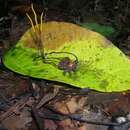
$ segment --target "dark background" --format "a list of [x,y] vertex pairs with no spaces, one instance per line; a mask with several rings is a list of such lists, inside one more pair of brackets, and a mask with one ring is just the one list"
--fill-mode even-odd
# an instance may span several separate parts
[[115,36],[111,38],[112,42],[116,43],[117,46],[120,47],[119,43],[120,44],[121,44],[127,39],[130,34],[130,0],[0,0],[0,18],[5,17],[16,16],[20,19],[21,18],[22,19],[26,16],[25,14],[30,12],[31,11],[30,6],[31,3],[33,3],[36,10],[36,12],[40,14],[43,10],[47,9],[47,17],[46,21],[56,20],[57,21],[64,21],[76,23],[85,22],[96,22],[102,24],[113,26],[116,30],[118,34],[118,35]]

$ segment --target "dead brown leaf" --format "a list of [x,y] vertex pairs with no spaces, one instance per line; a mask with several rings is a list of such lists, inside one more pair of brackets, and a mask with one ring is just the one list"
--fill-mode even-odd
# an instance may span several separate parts
[[52,130],[56,130],[57,128],[56,122],[55,124],[54,121],[45,119],[44,122],[44,128],[47,129]]
[[69,98],[65,101],[61,101],[57,102],[54,104],[54,108],[58,111],[64,114],[70,114],[74,113],[79,110],[82,109],[85,104],[86,100],[86,98],[84,97],[79,97],[81,98],[77,97],[73,97]]
[[118,98],[119,99],[110,103],[105,106],[105,111],[111,115],[112,115],[112,116],[125,114],[129,112],[130,108],[130,94],[129,93],[124,95],[123,94]]
[[27,130],[28,129],[28,125],[31,121],[32,123],[32,119],[29,111],[25,108],[24,109],[20,114],[21,115],[13,115],[9,117],[2,121],[3,126],[8,129],[11,130],[18,130],[22,129]]

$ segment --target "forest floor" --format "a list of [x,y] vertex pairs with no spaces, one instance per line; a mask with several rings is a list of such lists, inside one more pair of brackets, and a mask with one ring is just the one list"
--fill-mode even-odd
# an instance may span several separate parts
[[[117,125],[116,118],[119,117],[124,117],[128,121],[130,110],[130,92],[116,93],[102,93],[94,91],[89,91],[85,89],[80,89],[57,83],[44,80],[39,80],[28,77],[25,77],[12,72],[4,67],[1,61],[0,66],[1,67],[0,74],[0,130],[4,129],[7,130],[55,130],[107,130],[109,127],[109,130],[113,130],[112,125]],[[22,35],[30,26],[27,21],[25,17],[25,13],[29,10],[30,7],[22,6],[18,6],[13,9],[13,13],[10,13],[10,17],[4,17],[0,18],[0,56],[2,57],[3,54],[17,42]],[[48,10],[46,20],[49,21],[53,20],[62,21],[73,22],[75,18],[73,16],[69,16],[63,12],[62,13],[56,10]],[[124,40],[124,42],[121,37],[118,41],[120,49],[122,49],[129,57],[129,36]],[[94,20],[96,16],[91,16],[91,20]],[[120,44],[122,40],[124,44]]]

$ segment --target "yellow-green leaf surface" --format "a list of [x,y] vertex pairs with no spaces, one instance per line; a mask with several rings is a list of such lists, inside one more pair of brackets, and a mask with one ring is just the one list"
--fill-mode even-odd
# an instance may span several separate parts
[[[44,79],[66,83],[73,86],[81,88],[90,88],[98,91],[107,92],[111,92],[116,91],[114,92],[129,90],[130,88],[130,62],[128,58],[117,48],[109,41],[101,35],[97,33],[83,28],[73,24],[61,22],[49,22],[42,24],[42,41],[45,48],[45,53],[54,52],[70,52],[74,54],[78,57],[78,61],[79,61],[76,72],[72,73],[71,75],[67,73],[68,74],[63,75],[63,70],[58,69],[58,67],[53,65],[42,62],[42,58],[37,58],[38,50],[36,45],[33,40],[33,36],[31,35],[32,29],[28,30],[21,38],[16,45],[16,46],[11,49],[4,55],[3,60],[5,66],[10,69],[14,71],[23,75]],[[68,54],[55,54],[55,53],[50,56],[55,57],[66,57]],[[55,62],[55,59],[51,58],[51,63]]]

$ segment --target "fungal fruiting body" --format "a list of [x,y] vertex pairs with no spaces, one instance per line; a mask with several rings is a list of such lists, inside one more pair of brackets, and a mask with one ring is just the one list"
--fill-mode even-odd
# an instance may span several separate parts
[[[38,50],[38,53],[34,59],[41,57],[43,62],[47,64],[49,64],[53,65],[58,68],[58,69],[63,70],[64,73],[70,73],[76,71],[76,70],[78,63],[78,58],[73,54],[69,52],[54,52],[46,53],[44,50],[44,41],[42,39],[42,35],[41,35],[44,30],[42,30],[43,16],[43,11],[41,14],[40,19],[40,23],[38,26],[38,20],[37,15],[34,9],[33,4],[31,5],[32,11],[34,15],[35,24],[34,25],[32,18],[28,15],[30,14],[26,14],[31,24],[33,31],[31,32],[30,33],[34,43],[36,46]],[[49,60],[48,55],[59,54],[60,57],[60,54],[64,54],[62,53],[71,55],[75,57],[75,60],[74,61],[69,58],[70,57],[65,57],[57,58],[54,57],[50,59]],[[58,63],[54,63],[53,60],[57,59],[57,60]]]
[[31,6],[32,11],[34,15],[35,20],[34,18],[35,24],[34,24],[32,19],[29,15],[29,14],[26,13],[27,16],[29,20],[32,27],[32,31],[30,32],[31,38],[32,36],[33,41],[37,48],[39,52],[38,55],[42,57],[44,59],[45,59],[44,50],[44,44],[41,43],[43,42],[41,36],[43,30],[42,30],[43,16],[43,12],[41,13],[40,20],[40,24],[38,24],[38,20],[37,15],[34,9],[33,4]]

